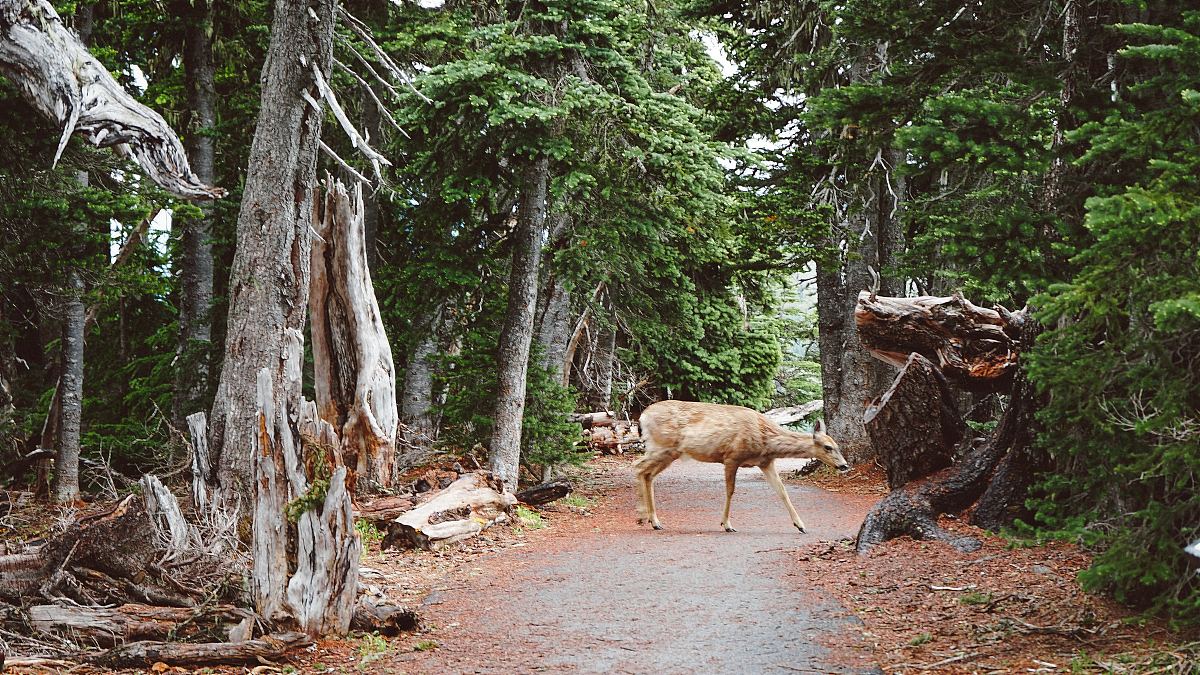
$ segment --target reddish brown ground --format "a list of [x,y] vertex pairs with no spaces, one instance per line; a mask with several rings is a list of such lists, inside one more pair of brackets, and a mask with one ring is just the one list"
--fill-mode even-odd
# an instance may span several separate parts
[[[1200,646],[1152,621],[1136,622],[1131,611],[1080,590],[1074,578],[1090,562],[1087,555],[1068,543],[1017,549],[951,519],[945,526],[983,537],[983,549],[963,555],[939,544],[897,539],[861,558],[849,543],[867,509],[885,492],[878,467],[859,468],[845,476],[823,471],[801,478],[782,472],[810,534],[798,535],[757,471],[741,471],[732,515],[738,533],[720,532],[721,467],[683,462],[666,471],[656,484],[665,532],[635,526],[630,457],[597,459],[580,477],[582,502],[542,507],[543,528],[500,526],[454,550],[432,553],[371,550],[364,562],[364,577],[396,599],[420,609],[425,625],[422,631],[393,638],[361,636],[323,643],[295,655],[289,667],[304,672],[453,673],[486,672],[793,672],[982,673],[1047,672],[1198,672]],[[217,668],[209,672],[246,672],[242,669]]]

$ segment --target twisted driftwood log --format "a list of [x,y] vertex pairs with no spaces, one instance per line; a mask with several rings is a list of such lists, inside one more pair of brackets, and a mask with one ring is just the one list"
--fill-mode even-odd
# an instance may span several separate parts
[[175,133],[160,115],[132,98],[64,25],[48,0],[0,0],[0,73],[16,85],[28,103],[44,116],[62,127],[62,134],[54,159],[56,164],[71,135],[78,132],[96,147],[109,147],[135,160],[151,180],[170,192],[184,198],[209,199],[224,196],[225,190],[204,185],[190,168],[182,145]]

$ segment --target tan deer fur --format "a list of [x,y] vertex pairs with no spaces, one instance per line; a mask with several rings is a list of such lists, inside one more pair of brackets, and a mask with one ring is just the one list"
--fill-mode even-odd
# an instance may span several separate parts
[[639,421],[641,436],[645,443],[646,453],[635,465],[638,481],[638,524],[648,521],[656,529],[662,529],[655,510],[653,483],[655,477],[683,455],[700,461],[724,464],[726,496],[721,526],[728,532],[735,532],[730,523],[730,507],[735,485],[738,467],[758,467],[783,501],[794,525],[803,534],[805,528],[789,498],[774,464],[778,458],[815,458],[843,472],[849,468],[836,442],[824,432],[823,423],[818,422],[812,434],[785,430],[757,411],[738,406],[678,401],[661,401],[644,410]]

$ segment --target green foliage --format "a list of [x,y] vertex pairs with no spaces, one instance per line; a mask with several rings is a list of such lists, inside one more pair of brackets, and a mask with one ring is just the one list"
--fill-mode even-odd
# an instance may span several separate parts
[[1047,431],[1041,439],[1064,471],[1047,479],[1037,506],[1040,525],[1077,534],[1099,550],[1094,566],[1081,576],[1089,587],[1107,590],[1120,600],[1166,612],[1178,621],[1200,621],[1200,586],[1181,547],[1200,536],[1200,498],[1194,478],[1200,470],[1200,441],[1196,412],[1200,407],[1200,319],[1195,306],[1200,289],[1200,190],[1194,181],[1200,166],[1200,139],[1174,130],[1195,124],[1197,111],[1187,96],[1200,85],[1200,13],[1188,12],[1176,26],[1132,25],[1119,30],[1132,44],[1120,52],[1125,64],[1139,74],[1128,87],[1128,96],[1101,121],[1084,124],[1075,137],[1086,145],[1085,164],[1111,171],[1112,182],[1087,202],[1086,228],[1095,241],[1071,261],[1078,271],[1069,281],[1052,286],[1036,300],[1041,320],[1050,327],[1030,360],[1030,374],[1050,399],[1040,417]]
[[516,513],[521,526],[530,529],[542,529],[546,527],[546,523],[539,512],[519,504],[516,508]]

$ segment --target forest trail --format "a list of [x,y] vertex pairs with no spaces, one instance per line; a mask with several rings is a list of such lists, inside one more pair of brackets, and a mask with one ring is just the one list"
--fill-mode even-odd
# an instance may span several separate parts
[[[601,672],[644,673],[854,673],[875,671],[865,660],[858,619],[788,564],[788,552],[817,542],[852,537],[875,497],[837,493],[789,483],[789,492],[809,531],[801,536],[791,525],[783,506],[757,469],[741,469],[733,505],[734,534],[722,532],[718,525],[724,491],[721,465],[683,461],[671,466],[655,483],[663,532],[635,525],[633,474],[627,461],[612,460],[595,465],[591,494],[597,499],[589,515],[553,517],[549,528],[528,533],[527,546],[503,549],[476,562],[477,573],[458,586],[429,594],[421,611],[439,648],[393,656],[375,665],[388,672],[428,673]],[[799,467],[804,460],[783,460],[781,472]],[[840,646],[835,653],[823,645],[834,636]]]

